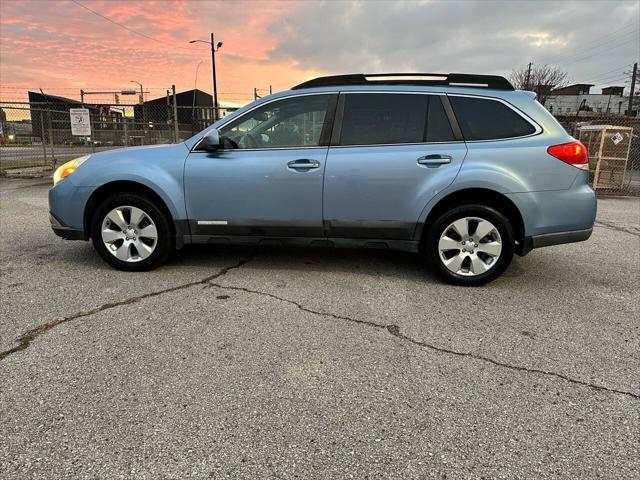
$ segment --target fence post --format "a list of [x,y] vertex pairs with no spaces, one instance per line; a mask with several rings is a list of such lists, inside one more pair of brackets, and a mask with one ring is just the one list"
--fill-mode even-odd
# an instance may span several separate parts
[[124,137],[124,141],[125,147],[128,147],[129,146],[128,127],[128,123],[125,115],[123,115],[123,123]]
[[178,117],[177,106],[176,89],[175,85],[172,85],[173,101],[174,122],[175,140],[176,144],[179,140],[179,134]]
[[47,162],[47,155],[46,142],[44,132],[44,117],[43,112],[44,111],[40,110],[40,130],[41,138],[43,149],[44,161]]
[[57,166],[57,160],[55,156],[54,143],[53,134],[52,121],[51,114],[51,110],[47,109],[48,115],[48,132],[49,140],[53,165],[54,168],[58,167]]

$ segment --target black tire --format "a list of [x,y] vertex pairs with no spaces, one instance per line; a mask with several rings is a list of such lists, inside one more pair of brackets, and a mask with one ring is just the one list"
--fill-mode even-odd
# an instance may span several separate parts
[[[96,209],[91,222],[90,232],[94,248],[106,262],[116,269],[127,271],[149,271],[164,263],[174,249],[175,241],[171,226],[170,220],[162,210],[148,198],[142,195],[134,193],[117,193],[104,200]],[[116,258],[107,248],[101,236],[102,223],[108,213],[115,208],[123,206],[137,207],[145,212],[155,225],[157,232],[157,238],[154,244],[155,248],[150,255],[142,260],[131,262],[124,261]]]
[[[476,286],[483,285],[494,280],[502,274],[512,261],[515,243],[513,229],[508,219],[496,209],[484,205],[464,204],[452,208],[439,215],[428,229],[424,245],[424,254],[428,263],[439,278],[451,284],[463,286]],[[502,250],[495,263],[486,272],[471,276],[454,273],[446,267],[440,256],[438,245],[441,236],[447,227],[457,220],[466,217],[475,217],[489,221],[495,226],[502,242]]]

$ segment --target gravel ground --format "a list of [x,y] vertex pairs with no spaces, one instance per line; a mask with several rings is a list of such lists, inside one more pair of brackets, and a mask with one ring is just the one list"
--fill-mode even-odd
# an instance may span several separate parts
[[42,179],[4,179],[0,181],[0,412],[0,476],[4,479],[51,478],[638,478],[640,471],[640,200],[629,198],[601,198],[595,232],[588,242],[541,249],[515,261],[503,277],[485,288],[467,289],[440,284],[412,255],[397,252],[190,247],[176,254],[168,265],[153,272],[136,274],[114,271],[104,264],[85,242],[64,242],[50,231],[47,218],[47,186]]

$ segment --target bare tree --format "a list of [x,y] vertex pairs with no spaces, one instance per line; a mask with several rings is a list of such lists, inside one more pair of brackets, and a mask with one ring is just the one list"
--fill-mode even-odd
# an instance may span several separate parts
[[516,89],[530,90],[535,91],[539,102],[544,104],[551,94],[551,90],[563,87],[568,85],[568,74],[558,67],[551,65],[546,64],[542,65],[532,65],[530,73],[528,65],[521,68],[515,69],[508,75],[510,81]]

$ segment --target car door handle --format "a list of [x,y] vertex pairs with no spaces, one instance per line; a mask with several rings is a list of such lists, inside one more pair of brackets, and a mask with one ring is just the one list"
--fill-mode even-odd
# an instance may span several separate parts
[[287,163],[288,167],[292,169],[302,171],[306,171],[311,169],[315,169],[320,167],[320,162],[316,160],[302,159],[298,159],[296,160],[292,160]]
[[436,154],[430,154],[417,159],[417,163],[420,165],[426,166],[429,168],[434,168],[439,166],[443,164],[448,164],[452,162],[452,157],[448,155]]

